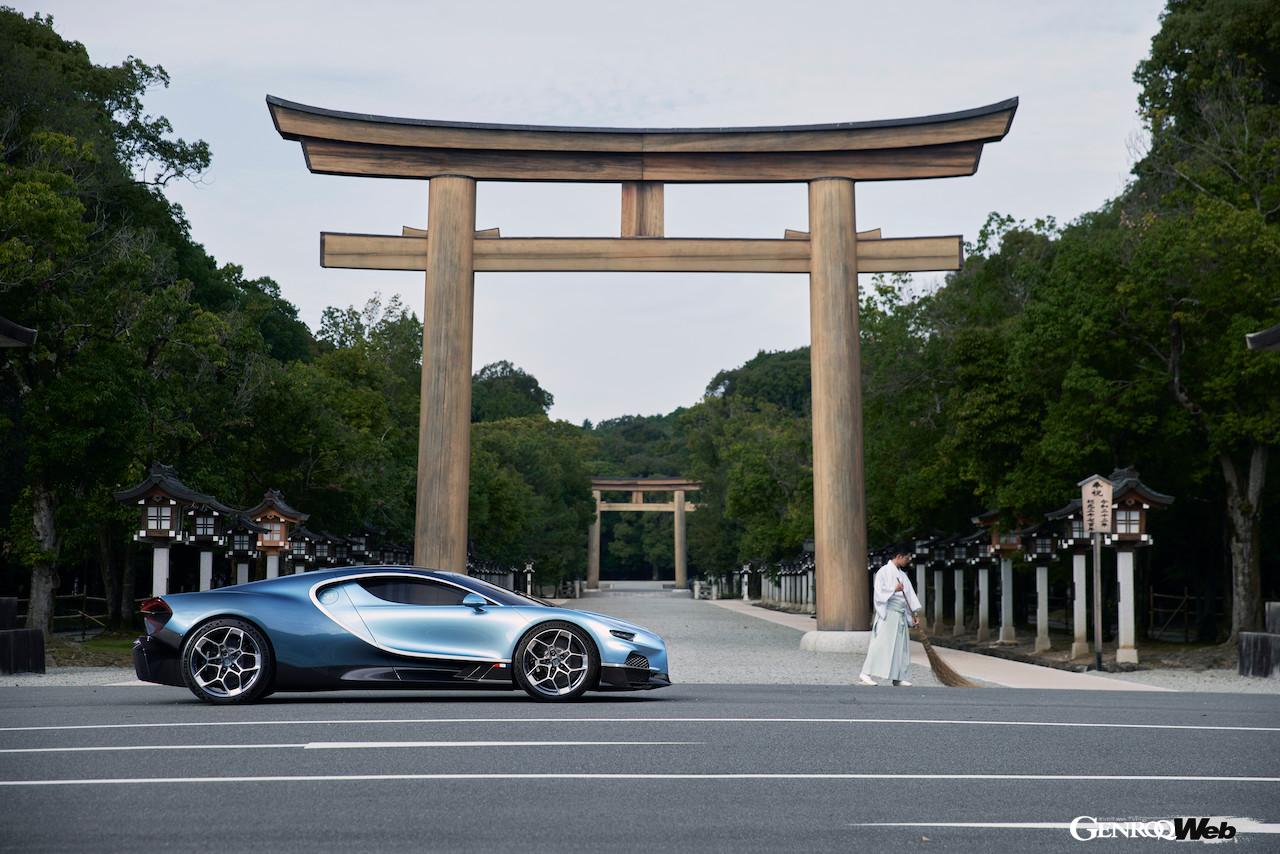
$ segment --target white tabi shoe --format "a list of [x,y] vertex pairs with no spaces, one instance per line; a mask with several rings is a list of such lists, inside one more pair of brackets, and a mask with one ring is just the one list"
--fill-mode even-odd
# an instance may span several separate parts
[[873,686],[877,686],[877,684],[872,678],[865,674],[860,674],[859,681],[864,685]]
[[912,682],[905,680],[895,680],[892,684],[896,687],[912,687]]

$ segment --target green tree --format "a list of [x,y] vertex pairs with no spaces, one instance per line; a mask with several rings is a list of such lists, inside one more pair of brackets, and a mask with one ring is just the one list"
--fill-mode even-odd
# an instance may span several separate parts
[[591,457],[593,440],[579,428],[566,422],[534,416],[473,424],[469,526],[475,557],[514,564],[533,559],[540,579],[552,581],[571,575],[584,564],[588,527],[594,518],[594,502],[584,461]]
[[481,422],[535,416],[545,417],[554,401],[553,395],[538,384],[536,378],[505,360],[486,365],[474,375],[472,389],[472,422]]
[[1269,452],[1280,437],[1280,413],[1274,392],[1280,373],[1280,357],[1247,353],[1242,334],[1280,322],[1280,280],[1275,259],[1280,226],[1280,16],[1275,3],[1264,0],[1170,0],[1148,59],[1139,65],[1134,78],[1142,87],[1139,108],[1150,134],[1150,151],[1134,168],[1139,178],[1124,201],[1125,225],[1131,235],[1133,271],[1120,294],[1128,311],[1124,330],[1142,348],[1143,362],[1164,377],[1168,393],[1191,419],[1223,477],[1233,570],[1232,635],[1261,625],[1259,525]]

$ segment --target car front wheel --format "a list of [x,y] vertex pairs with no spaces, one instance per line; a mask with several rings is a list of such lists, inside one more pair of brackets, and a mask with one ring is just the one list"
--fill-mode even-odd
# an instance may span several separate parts
[[517,646],[513,662],[513,669],[517,683],[534,699],[547,701],[559,701],[575,699],[597,682],[599,675],[599,654],[594,643],[581,628],[567,622],[548,622],[537,626],[526,635]]
[[195,696],[206,702],[214,704],[237,704],[254,702],[270,692],[273,664],[269,646],[261,632],[251,624],[231,617],[211,621],[197,628],[184,645],[181,659],[184,681]]

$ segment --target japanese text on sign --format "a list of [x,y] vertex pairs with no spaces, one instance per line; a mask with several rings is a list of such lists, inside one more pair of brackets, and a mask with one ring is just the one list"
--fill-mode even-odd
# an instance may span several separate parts
[[1110,533],[1112,529],[1112,485],[1110,481],[1100,476],[1093,476],[1081,484],[1081,509],[1084,534],[1089,535],[1095,533]]

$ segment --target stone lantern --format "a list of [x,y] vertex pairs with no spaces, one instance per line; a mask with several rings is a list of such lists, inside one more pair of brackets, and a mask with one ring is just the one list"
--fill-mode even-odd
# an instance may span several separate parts
[[968,564],[970,548],[964,536],[958,535],[948,540],[947,564],[952,568],[954,577],[954,593],[953,636],[958,636],[963,633],[965,626],[965,600],[966,596],[965,579],[965,569]]
[[1104,543],[1116,549],[1117,559],[1119,626],[1116,659],[1118,663],[1138,663],[1135,632],[1136,591],[1134,580],[1134,553],[1137,548],[1151,545],[1153,541],[1147,529],[1148,514],[1152,510],[1165,509],[1173,503],[1174,498],[1157,492],[1141,482],[1137,470],[1130,467],[1115,470],[1109,477],[1112,484],[1112,532],[1104,537]]
[[1072,659],[1090,654],[1088,636],[1087,609],[1088,592],[1087,575],[1087,556],[1090,549],[1090,538],[1085,534],[1080,499],[1075,497],[1063,507],[1046,514],[1046,519],[1057,527],[1057,550],[1070,552],[1072,559],[1072,620],[1073,640],[1070,653]]
[[973,523],[986,529],[989,535],[990,551],[993,559],[999,560],[1001,573],[1000,577],[1001,597],[1001,625],[998,639],[1000,643],[1016,643],[1016,635],[1013,611],[1013,557],[1021,551],[1021,539],[1016,530],[1005,530],[1000,520],[1000,510],[991,510],[972,518]]
[[313,568],[316,560],[316,543],[320,540],[319,536],[300,524],[290,534],[288,539],[289,543],[288,550],[289,558],[288,563],[291,568],[291,574],[301,573]]
[[255,562],[259,554],[257,546],[259,536],[267,532],[266,528],[258,525],[242,513],[237,513],[227,529],[227,533],[230,557],[235,566],[235,584],[244,584],[250,581],[250,564]]
[[[153,548],[151,596],[160,596],[169,592],[170,563],[170,547],[176,543],[193,543],[201,547],[200,574],[200,590],[209,589],[212,575],[212,548],[223,543],[223,520],[238,513],[212,497],[191,489],[179,480],[173,467],[157,463],[152,465],[146,478],[135,486],[113,493],[116,501],[135,504],[139,511],[139,526],[134,536],[136,541],[149,543]],[[189,531],[183,524],[189,512],[193,521]]]
[[285,502],[279,490],[270,489],[265,493],[262,502],[245,512],[256,524],[266,529],[258,538],[258,550],[266,554],[266,578],[277,578],[280,573],[280,554],[290,548],[289,536],[294,526],[299,525],[309,518],[309,514],[303,513],[293,508]]
[[903,548],[912,555],[912,564],[915,570],[916,588],[917,595],[921,604],[921,613],[919,617],[923,626],[928,629],[926,617],[928,613],[927,566],[928,562],[927,558],[931,542],[931,538],[927,536],[919,536],[904,543]]
[[331,546],[332,558],[335,564],[339,566],[347,565],[351,561],[350,554],[351,545],[348,538],[335,535],[331,535]]
[[315,564],[317,568],[324,566],[337,566],[345,563],[347,546],[346,539],[330,532],[321,530],[318,535],[314,547]]
[[1024,559],[1035,566],[1036,576],[1037,609],[1036,636],[1034,651],[1039,652],[1050,650],[1048,603],[1048,566],[1057,556],[1057,526],[1047,521],[1038,525],[1022,529]]
[[950,542],[954,538],[943,533],[929,539],[927,549],[922,558],[925,564],[931,567],[933,571],[934,589],[934,617],[932,630],[936,632],[941,629],[943,622],[943,612],[945,597],[945,569],[950,557]]
[[366,525],[346,538],[349,545],[349,561],[353,564],[371,565],[377,562],[376,550],[374,546],[374,542],[380,532],[370,526]]
[[980,529],[964,537],[968,562],[977,569],[978,579],[978,600],[976,604],[978,619],[978,625],[976,637],[977,641],[987,641],[990,636],[990,568],[994,561],[994,552],[987,530]]
[[178,539],[185,544],[195,546],[199,551],[198,589],[202,591],[211,589],[213,585],[213,560],[215,548],[221,549],[227,546],[228,528],[239,512],[209,497],[207,500],[194,502],[186,507],[185,514],[186,520]]

